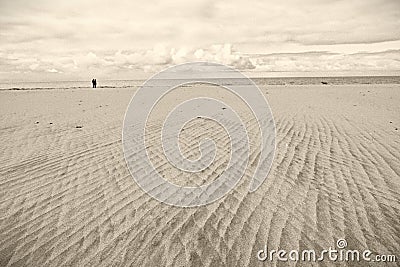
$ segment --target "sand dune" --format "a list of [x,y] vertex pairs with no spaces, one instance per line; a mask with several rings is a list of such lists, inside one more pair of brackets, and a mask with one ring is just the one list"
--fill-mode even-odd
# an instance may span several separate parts
[[[198,208],[182,208],[169,206],[156,201],[141,190],[133,180],[126,166],[122,150],[121,135],[124,112],[135,90],[123,89],[20,91],[0,91],[0,266],[202,266],[310,266],[311,262],[259,262],[256,253],[266,245],[272,249],[311,249],[320,250],[335,246],[336,239],[345,238],[350,249],[369,249],[375,254],[400,254],[400,119],[400,87],[395,85],[338,86],[271,86],[262,89],[270,103],[275,118],[277,133],[277,147],[273,166],[267,179],[257,191],[248,193],[251,168],[230,193],[217,202]],[[197,176],[181,177],[170,168],[162,157],[156,138],[150,150],[153,162],[175,182],[205,183],[218,177],[226,158],[222,156],[209,168]],[[215,125],[200,120],[186,127],[182,141],[189,153],[196,144],[193,137],[199,134],[198,127],[208,129],[222,151],[228,140]],[[336,266],[332,261],[311,263],[314,266]],[[366,263],[351,263],[341,262],[341,266],[370,266]],[[254,121],[247,120],[251,128]]]

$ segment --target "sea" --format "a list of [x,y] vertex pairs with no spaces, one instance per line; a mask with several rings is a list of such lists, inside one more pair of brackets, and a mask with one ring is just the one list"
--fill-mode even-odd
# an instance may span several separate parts
[[[258,86],[279,85],[341,85],[370,84],[400,84],[400,76],[351,76],[347,77],[290,77],[268,78],[251,78]],[[31,90],[74,89],[85,89],[92,87],[91,80],[86,81],[57,81],[47,82],[49,81],[22,82],[0,81],[0,90]],[[116,88],[135,88],[140,86],[146,81],[142,80],[98,80],[97,88],[111,89]],[[233,81],[229,79],[221,79],[214,82],[220,85],[230,85]],[[159,80],[157,84],[165,84],[176,83],[180,81],[167,81]]]

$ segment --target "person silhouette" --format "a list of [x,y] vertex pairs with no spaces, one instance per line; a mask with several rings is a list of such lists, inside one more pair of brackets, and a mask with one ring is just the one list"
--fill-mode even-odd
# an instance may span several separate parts
[[97,81],[98,80],[94,79],[94,88],[97,88]]
[[95,88],[95,79],[92,79],[91,83],[92,81],[92,88]]

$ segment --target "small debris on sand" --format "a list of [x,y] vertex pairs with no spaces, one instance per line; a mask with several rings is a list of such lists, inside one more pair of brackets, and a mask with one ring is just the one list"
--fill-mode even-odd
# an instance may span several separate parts
[[321,84],[326,85],[329,83],[327,82],[322,81]]
[[83,128],[83,126],[79,125],[74,128]]

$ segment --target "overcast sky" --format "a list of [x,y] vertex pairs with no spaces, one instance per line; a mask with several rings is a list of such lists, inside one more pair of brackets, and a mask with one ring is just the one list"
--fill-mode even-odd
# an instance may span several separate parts
[[102,79],[128,79],[145,78],[168,66],[193,60],[219,62],[235,67],[252,76],[323,75],[400,74],[400,0],[355,0],[247,1],[201,1],[175,0],[171,1],[103,0],[90,1],[74,0],[0,0],[0,80],[80,80],[95,77]]

